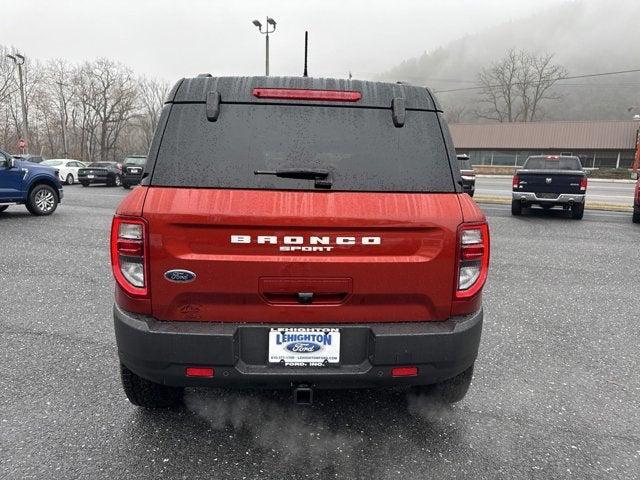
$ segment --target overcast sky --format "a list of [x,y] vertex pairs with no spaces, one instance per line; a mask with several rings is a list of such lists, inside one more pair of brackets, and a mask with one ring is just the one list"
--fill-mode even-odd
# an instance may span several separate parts
[[26,55],[43,60],[59,57],[75,61],[105,57],[120,61],[133,68],[136,72],[169,80],[204,72],[215,74],[254,75],[264,73],[264,38],[250,22],[256,17],[263,22],[267,14],[278,21],[276,33],[271,37],[271,75],[301,75],[303,65],[303,41],[305,28],[310,32],[310,75],[345,77],[351,69],[356,78],[370,78],[406,59],[417,56],[459,37],[558,4],[561,0],[419,0],[411,1],[383,0],[243,0],[229,1],[205,0],[0,0],[0,43],[17,48]]

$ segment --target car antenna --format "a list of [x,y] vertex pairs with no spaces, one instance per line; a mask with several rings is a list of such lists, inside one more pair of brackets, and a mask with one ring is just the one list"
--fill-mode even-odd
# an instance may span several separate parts
[[308,77],[307,61],[308,59],[308,31],[305,31],[305,37],[304,58],[304,66],[303,77]]

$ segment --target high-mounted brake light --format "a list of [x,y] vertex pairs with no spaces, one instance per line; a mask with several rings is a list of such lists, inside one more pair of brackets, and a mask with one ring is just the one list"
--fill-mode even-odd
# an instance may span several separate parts
[[116,216],[113,220],[111,235],[111,258],[113,274],[118,284],[128,295],[138,298],[147,298],[149,291],[147,282],[148,274],[146,234],[147,228],[145,221],[139,218],[120,217]]
[[455,297],[458,299],[464,299],[475,296],[483,287],[487,277],[489,262],[489,249],[490,251],[488,225],[484,223],[482,224],[468,224],[460,227],[458,233],[458,246],[457,279],[455,291]]
[[265,99],[283,99],[298,100],[321,101],[350,102],[357,102],[362,98],[362,94],[357,91],[320,90],[308,89],[291,89],[269,88],[253,88],[252,93],[255,97]]
[[515,189],[519,188],[520,180],[518,175],[514,175],[513,177],[512,184],[513,189]]
[[588,179],[585,177],[580,179],[580,190],[582,191],[586,191],[588,183]]

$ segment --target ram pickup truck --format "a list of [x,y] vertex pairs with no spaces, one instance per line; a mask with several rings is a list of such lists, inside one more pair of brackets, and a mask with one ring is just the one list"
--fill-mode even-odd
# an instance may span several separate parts
[[247,387],[291,389],[295,403],[310,404],[317,389],[369,387],[410,387],[453,403],[463,398],[470,385],[483,323],[482,294],[489,266],[489,231],[485,215],[461,188],[460,168],[442,110],[428,89],[392,83],[292,77],[202,77],[180,80],[168,95],[149,152],[143,180],[119,205],[111,229],[111,260],[116,283],[114,321],[124,390],[132,404],[148,408],[174,406],[180,402],[184,387]]
[[5,152],[0,151],[0,212],[4,211],[11,205],[24,205],[32,215],[44,216],[52,214],[56,209],[63,196],[63,188],[58,177],[58,171],[53,168],[28,161],[17,159]]
[[471,196],[474,197],[476,179],[476,175],[474,170],[469,156],[465,154],[458,154],[457,158],[459,162],[463,190]]
[[516,171],[512,183],[512,215],[521,215],[524,208],[536,205],[548,210],[559,205],[566,211],[570,211],[573,218],[578,220],[583,218],[587,185],[587,176],[578,157],[550,155],[552,156],[531,156],[525,162],[522,169]]

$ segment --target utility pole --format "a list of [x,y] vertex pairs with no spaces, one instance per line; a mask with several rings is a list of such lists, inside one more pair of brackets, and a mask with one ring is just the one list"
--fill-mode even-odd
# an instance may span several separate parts
[[14,55],[8,54],[7,57],[11,59],[17,67],[18,71],[19,83],[19,87],[21,99],[22,113],[24,129],[24,138],[26,142],[26,147],[28,151],[30,145],[29,140],[29,131],[27,110],[25,90],[23,74],[23,67],[25,64],[25,56],[21,55],[22,54],[16,52]]
[[[265,51],[266,55],[265,64],[265,76],[269,76],[269,35],[275,32],[276,28],[276,22],[273,18],[266,16],[266,25],[263,31],[263,26],[260,21],[256,20],[252,22],[258,29],[260,33],[266,35],[266,47]],[[270,26],[273,28],[270,30]]]

